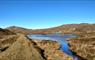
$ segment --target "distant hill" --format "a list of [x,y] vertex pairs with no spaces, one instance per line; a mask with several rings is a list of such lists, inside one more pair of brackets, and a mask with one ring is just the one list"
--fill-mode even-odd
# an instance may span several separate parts
[[49,28],[45,29],[34,29],[36,30],[24,28],[15,26],[12,26],[5,29],[7,29],[14,32],[18,33],[29,34],[45,34],[52,33],[61,32],[62,34],[67,33],[79,33],[77,34],[82,33],[84,33],[95,32],[95,24],[91,24],[84,23],[80,24],[69,24],[63,25],[56,27]]
[[17,34],[9,30],[0,28],[0,38],[1,38],[7,35],[12,35]]
[[83,33],[83,32],[87,33],[91,32],[95,32],[95,24],[87,24],[81,23],[83,24],[69,24],[56,27],[45,29],[38,29],[33,31],[33,33],[43,33],[44,34],[49,33],[53,33],[61,31],[63,33]]
[[32,30],[33,29],[28,29],[21,27],[14,26],[10,26],[10,27],[5,28],[16,33],[29,34]]

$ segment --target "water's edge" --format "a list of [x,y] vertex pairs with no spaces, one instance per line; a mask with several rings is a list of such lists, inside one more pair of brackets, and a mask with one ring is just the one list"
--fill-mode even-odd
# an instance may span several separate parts
[[[67,40],[64,38],[65,40],[62,40],[63,38],[59,37],[56,36],[56,37],[51,38],[51,40],[47,38],[51,36],[45,36],[43,35],[40,37],[40,36],[37,35],[28,35],[26,36],[28,39],[33,39],[34,40],[36,39],[36,40],[50,40],[50,41],[57,41],[58,43],[60,43],[61,48],[60,49],[62,52],[65,52],[67,55],[72,56],[74,58],[74,60],[80,60],[79,56],[77,56],[76,53],[69,49],[70,48],[69,43],[67,41],[64,41]],[[53,38],[55,38],[55,39],[60,39],[60,40],[55,40]],[[43,39],[41,37],[43,37],[44,36],[44,38]],[[33,37],[33,36],[35,36]],[[56,38],[57,37],[57,38]],[[71,38],[71,37],[70,37]]]

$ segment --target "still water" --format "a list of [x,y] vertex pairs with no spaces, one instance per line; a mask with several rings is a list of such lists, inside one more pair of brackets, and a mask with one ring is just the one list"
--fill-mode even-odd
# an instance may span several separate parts
[[[38,40],[48,40],[55,41],[59,43],[61,47],[60,50],[69,55],[70,56],[75,57],[75,56],[71,50],[69,49],[69,45],[67,41],[65,41],[69,38],[73,38],[78,37],[76,35],[72,34],[64,34],[64,36],[63,36],[60,34],[48,34],[44,35],[40,34],[36,34],[32,35],[27,35],[28,38]],[[77,58],[76,60],[78,60]]]

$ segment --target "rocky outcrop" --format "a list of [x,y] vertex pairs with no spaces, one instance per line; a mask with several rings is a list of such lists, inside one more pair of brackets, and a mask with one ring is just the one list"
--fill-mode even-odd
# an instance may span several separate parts
[[89,38],[86,37],[84,38],[79,38],[71,39],[70,38],[69,43],[71,46],[71,50],[77,53],[77,55],[81,56],[82,57],[87,60],[95,60],[95,37],[87,37]]

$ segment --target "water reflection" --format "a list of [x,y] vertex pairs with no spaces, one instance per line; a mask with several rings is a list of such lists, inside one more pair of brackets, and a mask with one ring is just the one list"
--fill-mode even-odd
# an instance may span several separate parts
[[[75,57],[75,56],[71,50],[69,48],[68,42],[65,40],[69,38],[74,38],[78,36],[71,34],[66,34],[63,36],[59,34],[48,34],[44,35],[40,34],[35,34],[33,35],[28,35],[28,38],[38,40],[46,40],[57,41],[60,45],[61,46],[60,50],[73,57]],[[78,60],[78,59],[77,58],[77,60]]]

